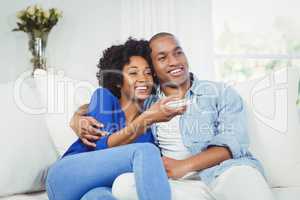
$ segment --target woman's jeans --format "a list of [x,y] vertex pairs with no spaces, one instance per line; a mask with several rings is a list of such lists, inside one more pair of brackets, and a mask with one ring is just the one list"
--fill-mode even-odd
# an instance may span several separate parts
[[46,187],[49,199],[50,200],[80,200],[82,197],[82,200],[111,200],[115,199],[111,193],[111,188],[114,181],[119,175],[128,172],[134,172],[138,196],[140,200],[156,200],[158,199],[171,200],[171,194],[167,176],[157,147],[150,143],[135,143],[131,144],[107,149],[94,151],[67,156],[55,163],[49,170],[46,182]]

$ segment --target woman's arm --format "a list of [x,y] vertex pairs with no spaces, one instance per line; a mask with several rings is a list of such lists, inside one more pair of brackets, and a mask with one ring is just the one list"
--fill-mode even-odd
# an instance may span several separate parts
[[[75,112],[70,122],[70,126],[72,129],[85,145],[89,147],[96,148],[96,141],[107,135],[105,131],[98,130],[104,126],[99,122],[92,116],[86,116],[88,112],[88,105],[90,104],[85,104],[79,108],[77,112]],[[118,146],[120,145],[132,143],[136,138],[145,132],[150,125],[147,121],[148,117],[144,115],[140,115],[133,121],[132,121],[130,125],[112,134],[108,137],[107,144],[108,147]]]
[[161,100],[152,105],[149,109],[144,112],[134,120],[127,126],[119,131],[118,131],[113,134],[111,134],[107,142],[108,146],[111,147],[127,144],[131,143],[147,130],[148,127],[154,123],[159,122],[163,122],[168,121],[174,117],[174,116],[179,115],[184,113],[186,109],[186,105],[178,108],[172,108],[167,106],[166,104],[171,101],[174,100],[174,97],[168,97],[166,98]]
[[154,123],[168,121],[177,115],[181,114],[185,111],[186,107],[184,106],[176,109],[168,107],[167,108],[166,103],[175,99],[171,97],[169,97],[159,101],[152,105],[149,109],[144,112],[134,120],[126,127],[105,137],[105,131],[99,131],[99,128],[103,127],[102,123],[98,122],[97,119],[101,122],[101,117],[95,115],[86,116],[88,113],[88,106],[81,106],[78,113],[77,111],[71,119],[70,126],[86,146],[94,148],[96,147],[96,141],[103,140],[102,144],[104,148],[117,146],[132,143],[135,139],[146,131],[148,127]]
[[151,123],[148,119],[148,117],[142,114],[142,115],[139,116],[128,125],[122,129],[116,132],[115,132],[108,137],[107,144],[108,147],[113,147],[131,143],[135,141],[140,135],[144,134],[151,124]]

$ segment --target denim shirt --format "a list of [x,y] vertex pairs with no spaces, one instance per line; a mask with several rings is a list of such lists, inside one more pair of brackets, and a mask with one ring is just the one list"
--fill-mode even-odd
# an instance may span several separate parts
[[[210,184],[213,180],[230,167],[238,165],[247,165],[257,168],[263,175],[263,169],[259,161],[252,156],[248,149],[249,147],[249,142],[247,130],[247,125],[244,105],[242,100],[235,90],[222,83],[218,83],[209,81],[199,80],[193,77],[191,73],[192,85],[185,95],[185,98],[191,102],[184,114],[180,116],[179,125],[183,143],[193,156],[205,150],[211,146],[218,146],[227,147],[230,151],[232,155],[232,159],[227,160],[215,166],[199,171],[199,175],[202,181],[208,184]],[[159,99],[160,90],[158,89],[158,95],[152,97],[145,103],[145,107],[149,107]],[[157,127],[154,123],[152,127],[152,133],[157,146],[159,142],[156,135]]]

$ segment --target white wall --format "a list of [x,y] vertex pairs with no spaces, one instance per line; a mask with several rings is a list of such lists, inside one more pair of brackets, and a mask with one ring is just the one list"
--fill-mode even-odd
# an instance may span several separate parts
[[149,38],[154,34],[158,32],[165,31],[173,33],[177,36],[180,42],[183,47],[188,58],[191,70],[201,79],[214,79],[213,56],[213,42],[212,19],[212,4],[211,0],[191,0],[187,1],[179,0],[122,0],[122,39],[127,38],[129,34],[138,37]]
[[212,4],[211,0],[190,0],[188,1],[176,0],[175,9],[176,16],[177,33],[178,37],[184,48],[186,54],[189,60],[189,64],[192,72],[193,72],[201,79],[215,80],[215,71],[213,65],[213,38],[212,15]]
[[0,83],[11,81],[15,80],[18,75],[25,70],[32,68],[29,61],[30,55],[27,44],[28,40],[27,35],[22,32],[10,32],[15,26],[16,20],[15,13],[20,10],[30,5],[37,3],[46,8],[55,7],[63,11],[63,17],[53,29],[49,36],[47,50],[48,65],[65,71],[65,74],[73,78],[84,80],[91,80],[92,83],[97,83],[95,75],[97,69],[96,66],[99,57],[104,49],[120,38],[120,12],[121,6],[117,0],[110,1],[102,0],[88,0],[84,1],[78,0],[42,0],[4,1],[2,0],[0,10],[0,53],[1,57],[0,62]]
[[[28,40],[27,35],[22,32],[11,32],[16,23],[15,13],[20,10],[30,5],[37,3],[46,8],[55,7],[63,11],[63,17],[53,29],[49,36],[47,50],[48,65],[55,68],[64,70],[65,74],[73,78],[80,80],[88,80],[97,85],[95,74],[97,69],[96,65],[103,50],[112,44],[124,39],[124,2],[130,5],[134,2],[139,2],[139,0],[88,0],[84,1],[80,0],[25,0],[21,1],[13,0],[1,0],[0,15],[0,83],[12,81],[22,72],[32,68],[29,60],[31,56],[28,50],[27,44]],[[149,21],[156,21],[156,28],[152,29],[146,26],[153,26],[153,24],[132,22],[131,26],[136,28],[133,30],[146,30],[145,36],[149,37],[148,30],[153,31],[168,30],[173,32],[177,35],[183,46],[187,54],[192,71],[202,78],[207,79],[212,79],[214,74],[212,60],[212,41],[211,18],[211,0],[191,0],[187,1],[177,0],[144,0],[144,8],[136,6],[136,9],[143,8],[142,12],[138,12],[131,17],[138,17],[138,22]],[[145,12],[150,4],[152,8],[152,16]],[[143,28],[136,27],[134,26],[143,26]]]

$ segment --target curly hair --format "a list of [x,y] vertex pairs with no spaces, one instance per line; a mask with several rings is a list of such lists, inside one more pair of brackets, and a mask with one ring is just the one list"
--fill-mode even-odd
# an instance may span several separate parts
[[[141,56],[146,60],[150,67],[152,72],[154,71],[150,54],[149,42],[145,40],[137,40],[130,37],[124,44],[120,45],[114,45],[110,47],[103,51],[103,56],[101,57],[97,66],[99,70],[96,75],[97,79],[98,79],[99,85],[110,90],[116,97],[121,98],[121,90],[120,86],[122,86],[123,82],[123,78],[122,71],[125,65],[129,64],[131,56]],[[156,78],[154,78],[154,79],[156,83]]]

